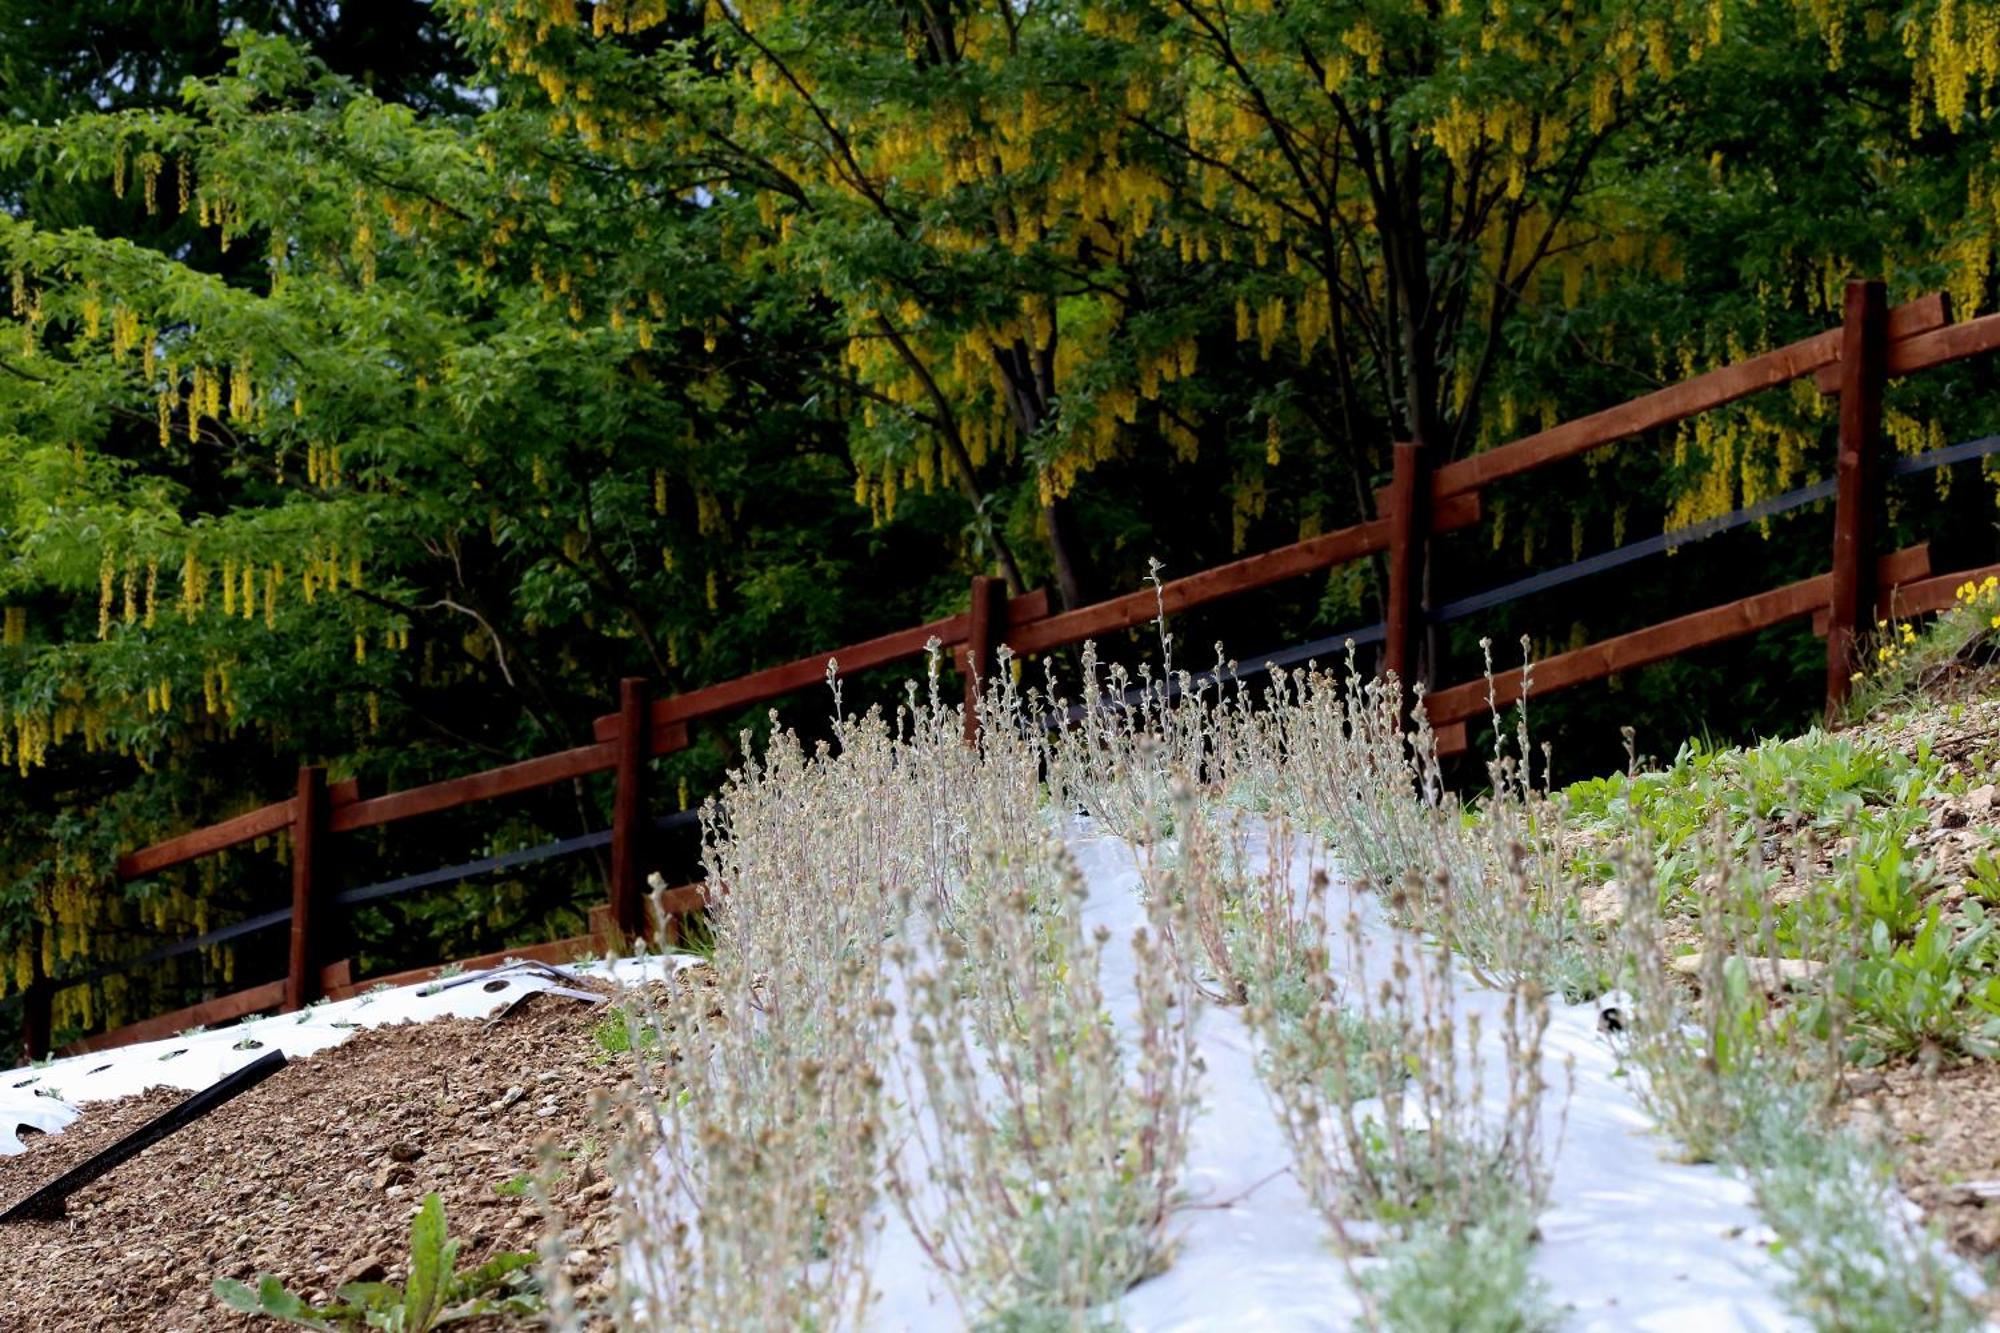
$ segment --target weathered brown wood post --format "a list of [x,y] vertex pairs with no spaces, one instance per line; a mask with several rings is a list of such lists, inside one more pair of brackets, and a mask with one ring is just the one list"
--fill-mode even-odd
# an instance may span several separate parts
[[611,840],[610,903],[612,923],[627,941],[644,931],[644,888],[647,812],[645,797],[646,762],[651,752],[651,724],[648,681],[635,677],[620,681],[620,721]]
[[283,1009],[292,1013],[320,997],[320,943],[315,934],[315,913],[320,889],[315,880],[328,813],[326,773],[323,767],[309,765],[300,767],[291,823],[293,888],[289,963]]
[[1830,716],[1848,697],[1858,644],[1870,628],[1876,603],[1876,549],[1882,502],[1880,435],[1887,357],[1887,310],[1885,285],[1877,279],[1847,283],[1839,367],[1840,400],[1835,526],[1827,643],[1826,707]]
[[1406,692],[1414,686],[1419,654],[1418,641],[1424,627],[1421,604],[1425,555],[1429,533],[1430,480],[1427,454],[1420,442],[1397,442],[1393,447],[1393,471],[1386,499],[1390,533],[1385,621],[1384,669],[1398,678]]
[[1004,580],[991,576],[977,575],[972,578],[965,665],[964,733],[968,744],[977,743],[979,731],[978,707],[982,688],[995,664],[994,653],[996,637],[1004,632],[1006,620],[1006,590]]

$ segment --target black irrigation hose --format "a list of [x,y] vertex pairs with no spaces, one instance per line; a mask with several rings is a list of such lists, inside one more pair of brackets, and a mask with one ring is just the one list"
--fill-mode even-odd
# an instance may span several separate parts
[[[1447,623],[1517,599],[1705,539],[1835,495],[1837,479],[1830,479],[1770,498],[1740,510],[1605,552],[1558,568],[1450,602],[1430,612],[1428,619],[1434,623]],[[1894,460],[1886,469],[1891,476],[1909,475],[2000,452],[2000,435],[1993,435],[1914,456]]]
[[200,1090],[67,1171],[0,1214],[0,1223],[59,1220],[65,1216],[67,1197],[133,1157],[252,1088],[288,1065],[284,1052],[273,1050]]
[[470,862],[406,876],[368,886],[338,892],[330,897],[336,905],[351,905],[397,896],[424,888],[607,845],[612,838],[609,829]]

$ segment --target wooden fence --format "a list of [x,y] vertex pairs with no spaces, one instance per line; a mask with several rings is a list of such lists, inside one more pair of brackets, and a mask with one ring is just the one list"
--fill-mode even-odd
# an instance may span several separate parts
[[[1833,497],[1835,535],[1829,572],[1546,658],[1532,669],[1536,694],[1578,685],[1794,619],[1812,618],[1827,640],[1826,702],[1833,707],[1846,698],[1857,638],[1879,616],[1917,614],[1949,606],[1956,586],[2000,566],[1932,576],[1927,545],[1888,553],[1876,549],[1887,474],[1880,435],[1886,381],[2000,348],[2000,314],[1952,325],[1945,299],[1935,294],[1890,309],[1880,282],[1854,282],[1847,288],[1843,326],[1467,458],[1433,467],[1422,441],[1396,445],[1391,483],[1377,494],[1377,518],[1082,608],[1053,612],[1043,592],[1008,598],[999,580],[976,576],[966,612],[686,693],[651,699],[642,679],[621,682],[618,710],[595,721],[593,743],[447,781],[370,797],[308,765],[289,798],[133,852],[117,864],[123,882],[283,831],[291,835],[291,906],[156,950],[121,970],[288,923],[287,977],[83,1040],[70,1048],[88,1050],[355,992],[349,964],[322,956],[331,913],[344,906],[547,855],[610,845],[609,902],[594,913],[592,935],[507,952],[558,961],[634,937],[643,929],[648,840],[662,821],[647,816],[646,759],[686,747],[691,725],[824,683],[830,658],[844,673],[920,658],[933,638],[953,652],[971,696],[1002,644],[1021,657],[1044,653],[1173,614],[1361,559],[1384,555],[1388,571],[1384,623],[1356,637],[1382,640],[1384,666],[1407,679],[1425,624],[1461,614],[1450,606],[1427,612],[1419,598],[1431,538],[1479,523],[1482,489],[1806,376],[1840,399],[1837,469],[1833,481],[1782,498],[1786,505]],[[616,774],[612,827],[561,844],[336,893],[324,868],[328,843],[339,836],[606,772]],[[1432,691],[1426,704],[1443,752],[1465,749],[1468,722],[1488,709],[1489,682],[1483,678]],[[1669,546],[1674,533],[1471,600],[1481,608]],[[36,980],[26,995],[25,1040],[32,1057],[48,1051],[52,993],[103,974]],[[1522,672],[1501,672],[1489,686],[1501,706],[1521,696]],[[664,905],[669,913],[699,909],[699,888],[673,889]],[[1960,446],[1918,466],[1976,456]],[[1728,518],[1753,521],[1769,504]],[[368,980],[406,981],[435,970]]]

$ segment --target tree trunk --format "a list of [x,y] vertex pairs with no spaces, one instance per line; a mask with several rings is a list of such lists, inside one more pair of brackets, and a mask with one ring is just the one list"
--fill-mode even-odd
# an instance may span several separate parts
[[[1050,415],[1053,337],[1042,351],[1037,366],[1037,354],[1018,340],[1012,348],[996,349],[995,355],[1009,387],[1009,404],[1018,434],[1025,440],[1037,433]],[[1082,582],[1061,500],[1052,498],[1042,506],[1042,527],[1062,609],[1073,609],[1083,603]]]
[[1064,609],[1073,609],[1083,604],[1081,585],[1070,554],[1070,543],[1060,502],[1052,501],[1042,507],[1042,518],[1048,542],[1058,593]]

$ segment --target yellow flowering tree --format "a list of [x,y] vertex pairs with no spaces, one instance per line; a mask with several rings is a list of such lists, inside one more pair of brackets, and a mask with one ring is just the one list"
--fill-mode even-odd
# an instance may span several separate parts
[[[670,690],[834,641],[871,615],[890,628],[929,611],[925,584],[887,571],[848,579],[845,443],[799,366],[815,359],[819,324],[723,256],[728,212],[630,190],[548,151],[540,115],[432,116],[374,97],[287,42],[244,34],[231,72],[186,86],[179,107],[89,113],[0,133],[0,167],[50,190],[83,179],[113,198],[158,245],[20,216],[0,218],[8,307],[0,347],[0,804],[12,833],[0,853],[0,925],[10,990],[37,975],[63,977],[264,908],[283,879],[283,840],[121,888],[111,874],[118,852],[284,794],[300,761],[398,786],[576,743],[625,673],[648,674]],[[507,932],[578,928],[582,892],[536,899],[513,886],[416,905],[416,929],[377,919],[363,948],[445,954]],[[451,847],[542,840],[602,823],[601,792],[564,792],[407,849],[348,839],[342,873],[365,878]],[[145,974],[143,994],[116,978],[60,992],[59,1026],[72,1031],[235,976],[232,950],[216,947]]]
[[[620,673],[693,685],[962,606],[967,572],[1054,586],[1067,603],[1129,589],[1155,553],[1183,570],[1370,515],[1392,440],[1460,455],[1824,327],[1850,273],[1885,273],[1899,297],[1943,286],[1964,313],[1990,308],[2000,199],[1992,6],[1925,0],[1890,9],[1848,0],[902,0],[876,5],[770,0],[444,0],[436,9],[466,63],[398,99],[336,74],[304,44],[242,32],[230,70],[121,110],[99,96],[0,128],[0,173],[23,204],[0,221],[0,819],[33,830],[0,853],[0,944],[20,978],[61,973],[238,915],[277,881],[278,845],[122,891],[108,883],[116,851],[282,794],[300,757],[386,784],[534,753],[575,740]],[[1827,407],[1808,386],[1749,400],[1530,485],[1495,490],[1479,583],[1798,485],[1825,458]],[[1365,569],[1217,626],[1244,650],[1363,622],[1374,611]],[[1893,389],[1888,432],[1909,452],[1949,439],[1991,401],[1970,371]],[[1577,643],[1606,600],[1591,587],[1469,631]],[[576,830],[594,814],[591,793],[461,833],[476,843]],[[497,889],[423,925],[442,940],[521,926]],[[68,991],[72,1028],[105,1017],[108,989]],[[214,986],[231,964],[219,953],[179,979]],[[395,858],[363,846],[355,875]]]

